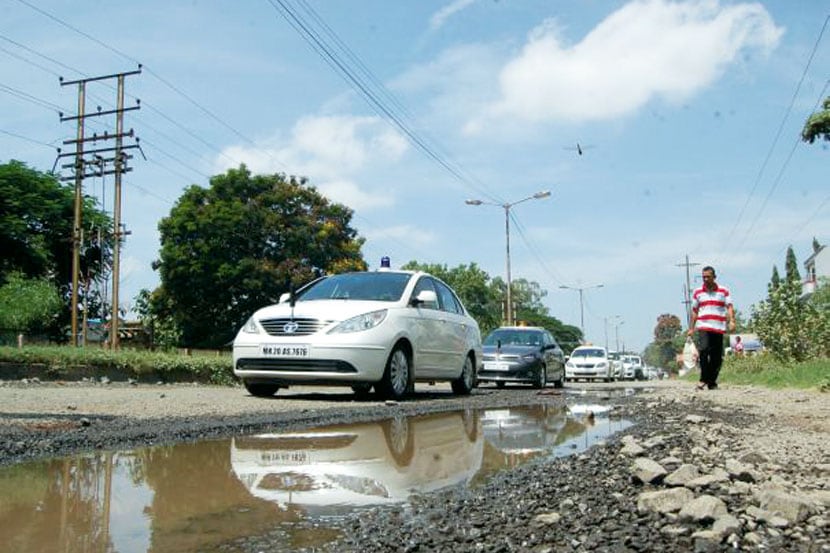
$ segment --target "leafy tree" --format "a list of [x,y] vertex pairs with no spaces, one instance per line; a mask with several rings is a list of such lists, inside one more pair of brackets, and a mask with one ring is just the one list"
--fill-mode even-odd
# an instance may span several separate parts
[[258,308],[275,301],[279,295],[322,275],[366,268],[360,249],[364,241],[350,225],[352,211],[343,205],[329,202],[303,179],[281,175],[252,175],[244,165],[210,179],[210,188],[190,186],[159,226],[161,238],[160,259],[153,264],[160,274],[161,285],[151,296],[152,310],[157,317],[172,320],[182,333],[181,345],[193,347],[217,347],[228,343],[248,316]]
[[7,283],[0,288],[0,329],[17,333],[34,332],[41,332],[47,329],[58,317],[63,303],[54,284],[46,279],[28,279],[21,273],[13,273],[7,276]]
[[802,141],[812,143],[818,138],[822,138],[826,141],[830,141],[830,96],[824,100],[822,110],[811,115],[806,122],[802,134]]
[[[59,327],[68,323],[72,275],[72,251],[71,240],[74,223],[74,184],[62,184],[55,175],[37,171],[18,161],[0,164],[0,242],[3,246],[3,254],[0,258],[0,282],[6,281],[11,273],[20,273],[29,279],[48,278],[60,292],[65,304],[60,317],[54,322],[52,332],[59,333]],[[113,243],[110,218],[106,213],[97,209],[94,198],[83,197],[82,216],[85,239],[81,249],[79,300],[85,302],[92,316],[99,315],[101,301],[90,285],[100,278],[111,263]],[[102,234],[88,232],[93,229],[106,229]]]
[[648,345],[644,354],[647,363],[663,368],[671,369],[674,368],[676,354],[682,350],[684,339],[682,335],[682,324],[680,319],[675,315],[666,313],[660,315],[657,319],[657,323],[654,329],[654,341]]
[[786,261],[785,266],[786,270],[785,274],[785,278],[789,281],[801,282],[801,279],[797,261],[792,246],[789,246],[786,253]]
[[[146,289],[142,289],[135,298],[134,310],[138,315],[143,327],[149,333],[149,346],[152,350],[158,347],[164,349],[171,349],[177,346],[181,341],[182,333],[175,320],[170,317],[162,317],[157,315],[153,307],[153,293]],[[160,313],[169,309],[158,309]],[[155,293],[160,296],[159,288]]]
[[770,293],[778,288],[781,282],[781,279],[778,271],[777,266],[774,265],[770,283],[768,285],[768,291]]

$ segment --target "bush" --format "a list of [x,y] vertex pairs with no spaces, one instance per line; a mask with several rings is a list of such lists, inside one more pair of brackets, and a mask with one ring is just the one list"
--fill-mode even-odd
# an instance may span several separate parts
[[114,351],[97,348],[77,348],[66,346],[46,346],[42,347],[25,347],[21,349],[10,347],[0,347],[0,377],[7,378],[37,377],[51,379],[99,378],[105,376],[111,379],[131,378],[147,382],[196,382],[220,385],[231,385],[236,382],[232,369],[232,359],[226,354],[219,356],[190,356],[173,353],[151,352],[127,349]]

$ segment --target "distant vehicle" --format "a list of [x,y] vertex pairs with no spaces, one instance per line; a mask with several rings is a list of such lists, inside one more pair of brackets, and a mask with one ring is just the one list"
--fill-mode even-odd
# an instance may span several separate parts
[[622,380],[623,376],[623,366],[620,353],[616,351],[608,351],[608,357],[611,363],[612,369],[612,375],[615,380]]
[[580,378],[602,380],[609,382],[613,379],[611,361],[608,357],[607,351],[604,347],[594,346],[580,346],[573,350],[566,364],[566,380],[575,380]]
[[540,327],[513,326],[496,328],[483,340],[483,366],[478,375],[478,382],[495,382],[497,386],[502,387],[507,383],[529,383],[538,388],[542,388],[549,382],[553,382],[555,387],[562,387],[565,379],[565,366],[564,352],[550,332]]
[[443,282],[427,273],[383,269],[372,272],[351,272],[318,278],[292,295],[284,293],[278,304],[267,306],[255,312],[238,332],[233,345],[233,371],[251,395],[267,397],[292,384],[350,385],[357,395],[367,395],[373,387],[379,395],[395,399],[401,398],[419,381],[450,381],[455,394],[468,394],[476,383],[476,374],[482,360],[481,339],[478,324],[468,313],[453,290]]
[[646,377],[642,360],[640,356],[632,354],[621,354],[622,368],[622,380],[644,380]]

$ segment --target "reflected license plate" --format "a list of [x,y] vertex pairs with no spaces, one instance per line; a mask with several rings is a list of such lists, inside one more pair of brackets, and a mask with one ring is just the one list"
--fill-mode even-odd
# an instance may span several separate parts
[[510,365],[508,363],[486,362],[484,364],[484,370],[501,371],[507,371],[510,369]]
[[310,353],[310,347],[306,344],[282,344],[278,345],[268,344],[263,344],[261,347],[261,355],[268,357],[291,357],[296,358],[305,357],[309,357]]

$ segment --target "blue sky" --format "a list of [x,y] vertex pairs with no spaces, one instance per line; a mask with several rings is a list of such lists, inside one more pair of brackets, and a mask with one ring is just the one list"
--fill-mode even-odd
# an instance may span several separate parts
[[[151,263],[159,255],[157,226],[187,185],[207,185],[208,177],[245,162],[256,173],[281,172],[306,176],[325,196],[355,209],[354,225],[365,239],[364,256],[372,269],[387,254],[396,266],[411,260],[455,266],[474,262],[491,275],[505,277],[505,205],[549,189],[552,196],[512,206],[510,227],[511,275],[540,283],[552,314],[569,324],[580,325],[579,288],[583,288],[585,332],[589,341],[614,344],[617,334],[628,349],[641,350],[649,343],[658,314],[673,313],[683,318],[684,261],[715,266],[743,314],[764,297],[774,263],[782,270],[787,246],[792,245],[800,263],[810,255],[812,239],[830,242],[830,149],[798,141],[805,119],[830,92],[830,2],[814,0],[751,2],[728,1],[470,0],[440,1],[322,0],[83,2],[56,0],[0,0],[0,163],[17,158],[40,170],[52,169],[56,145],[75,136],[74,123],[60,121],[57,112],[76,113],[78,88],[57,81],[132,71],[142,62],[143,74],[126,78],[127,106],[140,97],[142,109],[128,113],[125,127],[134,129],[149,160],[134,158],[124,184],[122,219],[131,233],[123,250],[121,304],[129,308],[138,290],[159,284]],[[113,108],[115,90],[102,84],[89,86],[87,110]],[[294,13],[317,35],[334,58],[325,58],[288,21]],[[84,188],[112,209],[112,180],[86,179]],[[336,68],[346,67],[382,107],[373,106]],[[479,199],[494,205],[466,206],[466,199]]]

